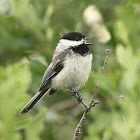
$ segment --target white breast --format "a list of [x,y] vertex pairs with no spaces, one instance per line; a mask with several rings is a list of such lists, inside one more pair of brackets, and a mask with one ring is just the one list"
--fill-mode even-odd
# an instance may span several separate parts
[[87,54],[89,55],[83,56],[74,54],[70,57],[66,58],[66,60],[64,62],[64,67],[52,80],[52,88],[57,89],[62,89],[77,88],[77,89],[83,85],[88,79],[91,68],[92,60],[92,54]]

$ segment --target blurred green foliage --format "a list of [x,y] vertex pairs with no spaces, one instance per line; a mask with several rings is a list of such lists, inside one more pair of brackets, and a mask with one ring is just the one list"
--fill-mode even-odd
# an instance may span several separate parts
[[[89,101],[93,93],[96,84],[99,84],[99,90],[97,98],[100,102],[95,108],[93,108],[83,125],[83,134],[80,139],[87,140],[140,140],[140,101],[139,103],[140,95],[140,46],[140,4],[139,0],[128,0],[130,1],[120,0],[115,1],[111,0],[98,1],[90,0],[86,1],[80,0],[76,1],[72,0],[63,0],[59,1],[55,0],[42,0],[38,1],[32,0],[0,0],[0,86],[0,140],[55,140],[71,140],[73,136],[75,128],[83,112],[83,108],[82,105],[77,104],[76,100],[70,96],[68,91],[59,91],[50,97],[46,96],[31,112],[23,116],[18,115],[21,109],[38,90],[44,71],[51,61],[52,56],[58,41],[65,32],[72,31],[79,31],[94,38],[90,40],[93,44],[91,50],[94,56],[92,69],[89,80],[86,84],[80,91],[85,102]],[[104,53],[106,48],[110,50],[110,53],[104,77],[101,77],[101,69],[104,59]]]
[[[26,101],[27,102],[30,98],[25,94],[29,85],[31,78],[29,67],[29,64],[28,64],[23,61],[22,63],[14,65],[10,65],[5,68],[4,67],[0,67],[0,90],[1,88],[0,97],[0,139],[3,140],[18,140],[25,136],[24,137],[28,140],[32,139],[37,140],[39,139],[39,135],[40,133],[43,129],[43,122],[45,115],[45,109],[38,117],[34,118],[30,116],[22,117],[22,118],[18,115],[20,110]],[[24,127],[22,129],[22,125],[26,127],[26,131]],[[20,132],[24,135],[20,136]],[[26,137],[25,134],[24,133],[26,133]]]

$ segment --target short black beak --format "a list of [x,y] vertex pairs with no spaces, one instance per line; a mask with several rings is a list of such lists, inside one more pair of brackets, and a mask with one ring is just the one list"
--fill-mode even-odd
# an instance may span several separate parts
[[84,43],[87,45],[92,45],[92,43]]
[[[85,37],[85,41],[86,41],[90,38],[92,37]],[[92,45],[92,43],[87,43],[85,42],[86,45]]]

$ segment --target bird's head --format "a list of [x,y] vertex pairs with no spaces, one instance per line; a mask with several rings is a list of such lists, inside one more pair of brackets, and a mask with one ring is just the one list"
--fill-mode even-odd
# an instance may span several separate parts
[[87,43],[87,40],[91,37],[85,37],[82,33],[76,32],[70,32],[66,34],[59,40],[59,42],[57,46],[57,50],[62,51],[71,47],[75,47],[83,44],[90,45],[92,45],[92,43]]

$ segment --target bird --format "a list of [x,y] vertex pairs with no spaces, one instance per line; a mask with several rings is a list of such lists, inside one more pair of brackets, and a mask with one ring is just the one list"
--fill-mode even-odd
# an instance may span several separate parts
[[71,91],[71,93],[77,93],[79,101],[81,103],[82,99],[78,90],[80,88],[84,85],[88,79],[91,69],[93,56],[90,50],[89,45],[92,45],[92,43],[87,43],[87,40],[92,37],[85,37],[82,33],[75,31],[71,32],[69,32],[63,35],[60,39],[57,45],[53,56],[52,61],[46,70],[42,79],[42,82],[38,91],[19,113],[22,114],[29,112],[42,98],[43,98],[46,93],[49,93],[49,95],[53,95],[57,90],[62,90],[67,89]]

